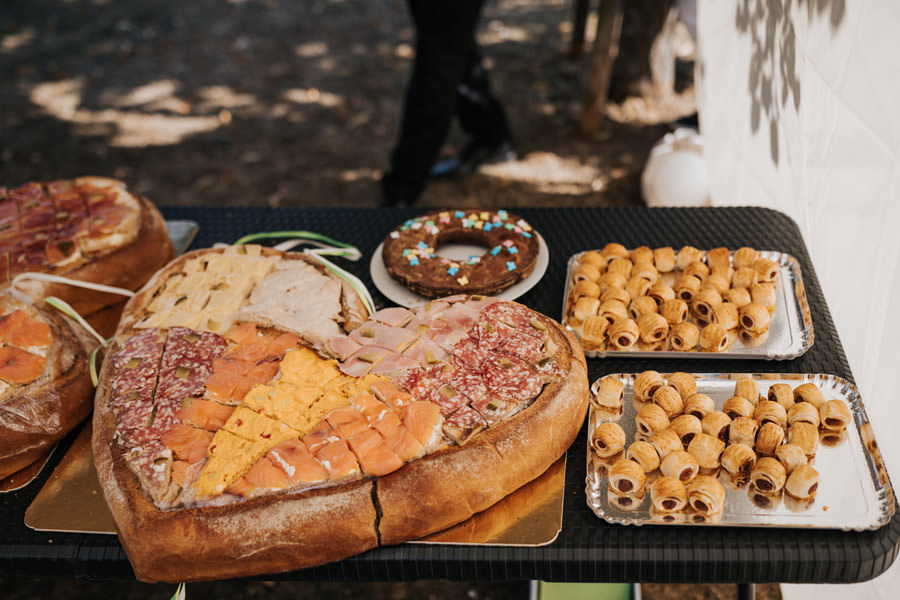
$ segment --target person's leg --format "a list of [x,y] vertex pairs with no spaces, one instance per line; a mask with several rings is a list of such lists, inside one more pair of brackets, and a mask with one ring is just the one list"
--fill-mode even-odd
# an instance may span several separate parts
[[382,179],[383,203],[388,204],[413,204],[422,191],[431,168],[446,137],[456,109],[457,87],[462,79],[467,62],[467,53],[483,0],[407,0],[416,29],[416,55],[405,99],[400,135],[391,157],[391,170]]
[[466,69],[463,80],[457,88],[457,112],[462,130],[468,134],[478,144],[486,146],[496,146],[512,137],[504,109],[492,94],[486,72],[483,67],[482,60],[477,44],[473,38],[468,49]]

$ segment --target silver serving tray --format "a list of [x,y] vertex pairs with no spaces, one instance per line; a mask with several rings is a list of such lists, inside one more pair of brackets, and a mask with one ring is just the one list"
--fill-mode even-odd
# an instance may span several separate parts
[[[783,360],[795,358],[806,352],[813,345],[814,337],[812,320],[798,260],[789,254],[775,251],[760,251],[760,256],[777,262],[780,266],[780,273],[776,288],[776,306],[770,322],[768,335],[749,346],[742,343],[734,331],[728,332],[731,340],[728,348],[722,352],[680,351],[654,349],[640,343],[631,348],[623,350],[584,350],[587,357],[626,357],[687,358],[737,359],[745,358],[773,360]],[[567,266],[566,284],[563,299],[561,322],[580,339],[580,329],[566,324],[566,314],[573,273],[583,252],[570,256]],[[663,280],[671,284],[674,279],[673,274],[664,274]]]
[[[811,464],[820,472],[819,489],[810,503],[798,501],[785,494],[769,500],[768,506],[759,506],[754,498],[759,496],[748,483],[736,488],[725,469],[719,469],[718,478],[727,492],[722,514],[711,520],[702,519],[688,509],[674,515],[671,521],[651,510],[649,486],[659,475],[659,469],[648,475],[644,497],[633,496],[633,509],[625,510],[617,506],[616,494],[608,490],[608,469],[622,453],[610,459],[600,459],[590,447],[591,432],[602,422],[613,421],[619,423],[626,433],[626,448],[636,438],[634,418],[641,403],[633,400],[633,374],[613,374],[624,382],[625,390],[624,408],[617,415],[598,409],[592,404],[589,414],[586,487],[587,505],[606,522],[627,525],[664,524],[816,528],[859,530],[876,529],[888,523],[894,514],[895,502],[893,490],[858,390],[853,384],[837,376],[820,374],[696,374],[698,392],[710,396],[718,408],[732,395],[736,378],[749,376],[758,381],[760,394],[765,395],[773,383],[787,383],[793,387],[809,381],[818,385],[827,399],[840,399],[847,403],[854,417],[843,438],[833,443],[820,442],[818,451]],[[598,381],[591,386],[592,395],[596,393]]]

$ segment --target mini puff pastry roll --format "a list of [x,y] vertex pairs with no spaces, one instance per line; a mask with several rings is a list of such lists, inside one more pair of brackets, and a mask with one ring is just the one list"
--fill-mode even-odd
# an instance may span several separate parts
[[610,342],[618,349],[625,349],[631,347],[639,339],[639,329],[635,321],[627,317],[617,319],[608,330],[608,337]]
[[645,296],[651,285],[651,282],[646,279],[632,276],[626,284],[625,289],[629,297],[629,301],[635,298]]
[[675,451],[683,449],[680,438],[672,429],[668,428],[654,432],[647,441],[655,448],[662,461],[667,455]]
[[634,461],[622,458],[614,463],[610,469],[609,474],[609,486],[614,490],[621,493],[632,494],[640,492],[643,488],[646,481],[646,476],[642,468]]
[[593,281],[589,280],[582,280],[575,284],[572,293],[576,299],[584,297],[595,298],[599,298],[601,291],[599,285]]
[[701,421],[698,417],[690,414],[682,414],[672,420],[669,427],[678,435],[681,440],[683,446],[687,446],[696,434],[703,433]]
[[731,443],[723,452],[721,458],[721,465],[733,478],[744,477],[748,477],[755,465],[757,457],[752,448],[743,443]]
[[645,279],[650,284],[652,284],[658,280],[659,274],[657,270],[652,263],[636,263],[632,271],[632,278],[638,278]]
[[703,328],[700,333],[700,347],[703,352],[720,352],[727,349],[729,342],[727,330],[715,323],[711,323]]
[[704,433],[702,433],[693,437],[691,442],[688,446],[688,452],[695,457],[702,468],[707,469],[717,469],[720,465],[720,457],[725,448],[725,442],[718,438]]
[[761,426],[769,422],[783,428],[787,425],[787,414],[783,406],[776,402],[772,402],[768,400],[764,400],[759,402],[754,411],[753,418],[759,422]]
[[700,331],[696,325],[687,321],[682,321],[672,326],[669,332],[669,344],[672,350],[679,351],[689,351],[694,349],[699,343]]
[[626,449],[625,458],[634,461],[642,468],[645,473],[650,473],[660,467],[660,459],[656,450],[652,445],[645,441],[635,441]]
[[708,251],[706,255],[706,264],[709,266],[710,270],[726,269],[730,266],[731,260],[728,249],[725,247],[717,247]]
[[594,405],[605,408],[619,408],[624,403],[624,383],[620,378],[613,376],[606,376],[599,380],[596,387],[595,393],[591,395],[591,400]]
[[674,283],[672,287],[676,297],[679,298],[689,305],[692,302],[694,297],[700,290],[702,281],[696,277],[689,275],[681,275]]
[[599,305],[597,314],[607,320],[611,325],[620,319],[627,319],[629,317],[626,305],[622,302],[618,300],[607,300]]
[[581,339],[582,343],[587,350],[601,349],[605,347],[606,339],[606,332],[609,326],[608,321],[604,318],[596,315],[586,318],[582,324]]
[[637,374],[634,379],[633,384],[634,395],[635,399],[644,402],[651,401],[654,393],[660,388],[666,385],[665,381],[662,375],[656,371],[652,370],[648,370]]
[[672,477],[660,477],[650,486],[651,501],[653,508],[661,512],[673,512],[682,510],[687,505],[687,496],[686,489],[683,483],[676,478]]
[[701,289],[708,288],[714,289],[721,295],[726,293],[730,288],[730,284],[732,275],[720,273],[714,270],[706,279]]
[[597,283],[600,288],[601,292],[610,287],[624,288],[627,282],[627,278],[620,274],[615,272],[605,272],[600,278]]
[[652,397],[652,402],[664,410],[669,420],[682,413],[683,405],[683,400],[680,394],[674,387],[668,385],[659,388],[655,391]]
[[810,382],[799,385],[794,389],[793,394],[795,402],[808,402],[818,409],[824,404],[825,399],[823,394],[816,384]]
[[830,431],[842,431],[847,428],[852,418],[851,412],[845,403],[837,399],[833,399],[823,403],[819,409],[820,418],[820,422],[823,428]]
[[770,259],[764,258],[761,257],[754,261],[751,266],[758,274],[758,281],[763,282],[774,283],[778,278],[780,267],[778,263]]
[[755,420],[749,417],[740,416],[731,421],[729,428],[729,440],[731,444],[743,444],[751,448],[755,447],[756,434],[760,425]]
[[698,279],[702,282],[710,275],[710,269],[706,264],[700,261],[694,261],[687,266],[682,272],[682,276],[692,276]]
[[697,392],[697,385],[696,380],[693,375],[685,372],[674,372],[667,377],[667,383],[678,391],[682,398],[685,398]]
[[623,429],[616,423],[607,422],[599,425],[594,429],[591,439],[591,446],[595,453],[602,458],[607,458],[623,451],[626,439],[626,435]]
[[616,273],[622,275],[626,280],[630,278],[633,267],[631,260],[627,258],[612,258],[607,265],[607,273]]
[[793,405],[795,401],[794,400],[793,391],[790,385],[783,383],[777,383],[771,385],[767,393],[767,399],[771,401],[777,402],[783,406],[788,411]]
[[579,265],[590,264],[600,271],[604,271],[607,263],[608,259],[602,255],[598,250],[592,250],[591,251],[587,251],[582,254],[579,260]]
[[731,303],[722,302],[712,307],[712,322],[726,330],[735,328],[738,323],[739,310],[737,306]]
[[820,422],[820,412],[812,404],[805,402],[798,402],[792,405],[787,412],[787,421],[789,425],[799,422],[805,422],[817,427]]
[[607,287],[600,295],[600,299],[601,303],[611,300],[617,300],[627,305],[631,302],[631,297],[625,289],[613,287]]
[[748,400],[755,405],[759,402],[760,395],[757,381],[750,377],[742,377],[736,381],[733,395],[742,397]]
[[768,309],[762,304],[752,302],[742,306],[738,309],[740,326],[750,331],[756,332],[760,332],[769,328],[770,316]]
[[705,514],[716,514],[721,512],[723,508],[725,496],[725,492],[724,488],[716,478],[711,476],[697,476],[692,482],[687,485],[687,492],[688,502],[692,509],[698,513]]
[[795,469],[801,465],[807,464],[807,458],[805,453],[801,447],[795,444],[788,443],[780,446],[776,449],[775,456],[784,467],[787,474],[792,473]]
[[714,402],[708,395],[695,393],[688,396],[685,401],[683,411],[686,414],[692,415],[701,420],[705,415],[714,410]]
[[675,293],[672,287],[660,280],[658,280],[652,284],[647,293],[649,297],[653,298],[660,308],[667,300],[675,299]]
[[576,284],[580,282],[586,281],[591,283],[595,282],[600,278],[601,274],[600,270],[595,265],[589,264],[580,264],[573,274],[573,280]]
[[756,437],[756,441],[755,448],[758,454],[769,456],[773,456],[776,449],[783,443],[785,436],[784,429],[780,426],[770,422],[767,422],[761,425]]
[[637,510],[643,502],[645,495],[643,492],[636,494],[623,494],[619,493],[615,490],[611,489],[607,498],[610,505],[611,506],[620,510],[627,511]]
[[770,283],[758,283],[750,286],[750,293],[752,302],[758,303],[771,308],[775,306],[776,302],[776,292],[774,284]]
[[750,475],[750,479],[753,485],[759,490],[765,493],[775,493],[779,491],[783,488],[786,478],[786,473],[783,465],[777,459],[770,457],[763,457],[758,459]]
[[702,432],[708,435],[718,438],[724,442],[728,442],[730,438],[730,428],[732,420],[728,415],[721,411],[714,410],[706,414],[701,421]]
[[733,262],[734,269],[746,267],[751,267],[754,262],[759,258],[759,252],[753,248],[747,247],[741,247],[734,253]]
[[691,308],[693,309],[694,313],[704,318],[711,319],[712,312],[714,307],[722,302],[722,298],[719,292],[714,288],[706,286],[701,289],[696,295],[693,300]]
[[723,301],[729,303],[733,304],[739,308],[744,305],[749,304],[752,300],[749,291],[745,288],[732,288],[722,293]]
[[604,246],[604,247],[601,251],[601,255],[605,257],[609,260],[613,258],[629,258],[629,253],[625,246],[619,243],[610,242]]
[[573,317],[578,322],[584,322],[588,317],[597,315],[600,304],[599,299],[592,297],[581,297],[576,302],[573,311]]
[[688,306],[683,300],[676,298],[665,300],[660,306],[660,313],[666,320],[672,326],[687,319],[688,313]]
[[798,422],[791,425],[788,429],[787,438],[787,442],[791,444],[795,444],[801,447],[808,458],[814,457],[817,453],[819,441],[818,431],[817,427],[808,423]]
[[740,416],[751,417],[755,408],[753,404],[748,400],[739,396],[732,396],[723,403],[721,410],[733,419],[735,419]]
[[637,321],[641,340],[646,343],[655,343],[666,339],[669,329],[668,323],[664,317],[656,313],[648,313],[641,316]]
[[688,245],[684,246],[677,252],[676,265],[678,269],[683,270],[691,263],[697,261],[703,261],[703,253],[695,247]]
[[654,253],[648,246],[644,245],[635,248],[630,252],[629,257],[633,264],[636,265],[643,263],[653,265]]
[[658,307],[655,301],[650,296],[642,296],[631,301],[628,311],[631,318],[637,321],[643,315],[651,313],[658,313]]
[[817,491],[820,477],[818,471],[807,463],[799,466],[789,475],[785,484],[785,491],[794,498],[803,499],[810,497]]
[[737,288],[747,288],[749,294],[749,288],[758,281],[758,272],[749,267],[743,267],[735,270],[732,280],[732,287]]
[[661,473],[666,477],[671,477],[686,483],[694,479],[698,473],[700,467],[696,458],[688,452],[679,449],[668,454],[662,461],[660,467]]
[[655,266],[660,273],[667,273],[673,271],[676,266],[676,259],[674,249],[668,246],[664,247],[656,248],[653,253]]
[[657,431],[663,430],[669,426],[669,420],[664,410],[655,404],[645,404],[637,413],[635,417],[635,422],[637,430],[646,435],[649,435]]

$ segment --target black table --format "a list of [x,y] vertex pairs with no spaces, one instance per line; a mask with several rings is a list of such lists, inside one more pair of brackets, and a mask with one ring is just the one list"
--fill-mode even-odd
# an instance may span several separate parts
[[[900,549],[900,516],[876,531],[854,532],[827,530],[657,526],[630,527],[607,524],[594,515],[585,502],[586,434],[584,427],[568,454],[563,529],[555,543],[536,548],[456,546],[407,544],[373,550],[346,560],[311,569],[265,578],[307,580],[533,580],[582,582],[855,582],[873,578],[888,568]],[[635,372],[651,368],[661,371],[694,371],[831,373],[852,381],[852,376],[798,227],[779,212],[756,208],[677,209],[619,208],[524,208],[516,211],[537,227],[550,247],[550,264],[542,281],[518,300],[559,320],[568,256],[615,240],[630,247],[690,244],[700,248],[752,246],[790,253],[800,261],[815,330],[815,343],[805,355],[792,361],[728,360],[588,359],[590,380],[611,372]],[[339,264],[363,279],[380,307],[390,304],[375,290],[368,273],[369,258],[390,228],[421,211],[413,209],[286,209],[198,207],[164,207],[167,219],[193,219],[202,225],[193,247],[207,247],[216,242],[230,242],[247,233],[289,229],[311,230],[357,245],[365,256],[358,264],[341,260]],[[50,473],[48,467],[37,481],[21,491],[0,496],[0,577],[80,577],[114,580],[133,577],[128,559],[114,536],[33,532],[23,524],[23,513]]]

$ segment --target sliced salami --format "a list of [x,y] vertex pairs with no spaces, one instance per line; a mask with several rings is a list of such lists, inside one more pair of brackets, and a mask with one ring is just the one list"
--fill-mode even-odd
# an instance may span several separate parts
[[212,361],[223,353],[226,344],[225,339],[213,332],[199,332],[183,327],[173,327],[169,331],[161,363],[156,397],[165,402],[172,400],[179,402],[186,397],[202,395],[205,389],[205,382],[212,372]]
[[489,427],[503,420],[508,415],[511,405],[505,401],[487,394],[477,400],[472,400],[469,405],[478,412],[484,419]]
[[490,349],[481,345],[476,338],[467,336],[458,342],[453,349],[453,354],[455,358],[463,363],[470,369],[476,371],[480,371],[484,361],[490,353]]
[[498,354],[492,354],[485,360],[483,375],[486,383],[491,394],[499,399],[520,403],[528,402],[540,393],[544,384],[543,377],[530,368],[528,364],[513,356]]
[[511,331],[496,347],[497,352],[514,356],[521,359],[525,362],[534,367],[543,359],[546,354],[543,339],[526,333],[519,329]]
[[487,423],[477,411],[468,406],[463,406],[444,419],[443,428],[445,435],[459,445],[463,445],[474,435],[487,427]]
[[521,329],[526,332],[533,332],[537,333],[541,331],[531,326],[531,322],[536,320],[534,313],[529,309],[520,304],[509,302],[495,302],[481,311],[479,322],[486,320],[495,320],[515,329]]

